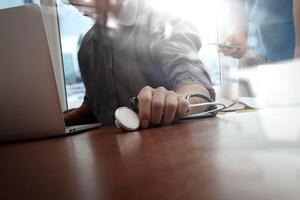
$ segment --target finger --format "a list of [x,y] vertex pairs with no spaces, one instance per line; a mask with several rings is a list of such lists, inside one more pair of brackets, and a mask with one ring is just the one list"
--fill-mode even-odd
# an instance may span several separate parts
[[226,56],[233,56],[233,54],[234,54],[239,50],[235,48],[229,48],[228,51],[225,51],[227,52],[223,54]]
[[189,103],[188,102],[183,96],[179,96],[178,99],[178,106],[177,110],[176,117],[180,117],[184,115],[188,112],[189,107]]
[[228,52],[229,50],[229,48],[223,47],[219,47],[218,51],[224,54]]
[[244,50],[239,50],[233,54],[232,53],[232,57],[237,58],[241,58],[244,54]]
[[139,101],[138,105],[139,113],[139,117],[141,121],[141,124],[142,128],[146,128],[149,126],[151,115],[151,110],[152,92],[152,88],[148,86],[145,86],[140,92],[138,96],[138,101]]
[[236,53],[235,53],[231,55],[233,58],[237,58],[238,59],[242,57],[242,54],[238,52]]
[[165,88],[161,87],[159,87],[153,91],[153,94],[151,106],[151,124],[156,125],[160,124],[160,123],[162,119],[165,103],[165,98],[167,91]]
[[169,124],[173,122],[176,114],[178,103],[178,98],[176,93],[174,92],[168,92],[165,99],[165,107],[164,111],[163,120],[164,124]]

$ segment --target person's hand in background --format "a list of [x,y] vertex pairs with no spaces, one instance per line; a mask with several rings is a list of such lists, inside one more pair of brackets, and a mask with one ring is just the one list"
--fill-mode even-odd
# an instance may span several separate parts
[[219,52],[223,53],[225,56],[229,56],[235,58],[240,58],[246,53],[247,47],[247,36],[246,36],[243,34],[232,34],[225,39],[223,43],[227,45],[233,45],[238,47],[240,48],[233,48],[221,47],[219,48]]

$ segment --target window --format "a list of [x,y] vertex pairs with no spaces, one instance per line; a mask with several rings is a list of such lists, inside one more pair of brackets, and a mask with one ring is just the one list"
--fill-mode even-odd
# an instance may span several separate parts
[[77,57],[77,53],[79,49],[81,40],[84,35],[92,25],[93,23],[89,18],[85,17],[81,14],[72,6],[64,4],[61,0],[57,0],[57,7],[58,11],[61,42],[62,54],[63,60],[64,72],[66,87],[67,99],[68,109],[72,108],[77,107],[82,103],[85,92],[84,86],[81,79]]
[[40,4],[40,0],[1,0],[0,3],[0,9],[8,8],[12,7],[21,6],[21,5],[33,3]]

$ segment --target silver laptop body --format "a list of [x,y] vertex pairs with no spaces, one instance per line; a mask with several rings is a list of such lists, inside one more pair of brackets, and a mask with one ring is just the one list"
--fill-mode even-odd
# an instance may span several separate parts
[[93,124],[70,127],[66,128],[64,122],[54,75],[48,43],[44,26],[43,17],[39,5],[29,5],[1,10],[0,11],[0,23],[1,27],[0,34],[0,121],[0,142],[47,137],[65,134],[99,126],[101,124]]

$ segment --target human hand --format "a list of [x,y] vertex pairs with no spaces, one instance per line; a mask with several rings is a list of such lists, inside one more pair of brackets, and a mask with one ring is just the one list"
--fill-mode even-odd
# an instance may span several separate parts
[[139,102],[138,105],[139,112],[139,116],[141,123],[141,128],[146,128],[150,125],[168,124],[172,123],[175,119],[180,117],[184,115],[188,110],[189,103],[188,102],[183,95],[176,93],[173,91],[168,91],[163,87],[159,87],[154,89],[146,85],[140,92],[137,98]]
[[241,58],[245,53],[247,49],[247,39],[245,35],[243,34],[233,34],[228,37],[227,37],[223,43],[227,45],[232,45],[240,47],[238,48],[233,48],[221,47],[219,48],[219,52],[223,53],[226,56],[230,56],[234,58]]
[[87,104],[88,103],[82,103],[82,105],[80,107],[70,110],[64,112],[63,115],[66,127],[67,126],[77,125],[84,124],[94,123],[98,122],[98,121]]

